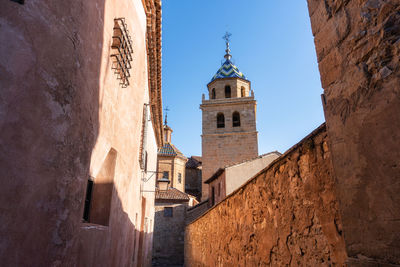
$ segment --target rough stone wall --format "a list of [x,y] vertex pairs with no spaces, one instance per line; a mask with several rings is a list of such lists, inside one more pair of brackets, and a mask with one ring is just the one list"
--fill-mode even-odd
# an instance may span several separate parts
[[324,94],[324,108],[330,143],[334,173],[337,183],[337,190],[347,251],[350,263],[365,265],[369,262],[374,265],[386,263],[400,264],[400,163],[400,60],[400,2],[396,0],[308,0],[309,10]]
[[[148,89],[148,72],[146,38],[147,22],[142,0],[126,1],[97,0],[89,1],[27,1],[22,5],[7,0],[1,3],[0,16],[0,169],[3,176],[0,191],[0,237],[0,262],[2,266],[128,266],[139,257],[144,265],[149,263],[146,254],[152,248],[147,245],[151,240],[151,228],[143,226],[143,222],[154,216],[153,193],[141,193],[141,173],[138,160],[143,104],[149,100]],[[87,182],[90,175],[96,179],[107,155],[111,150],[116,151],[116,161],[112,188],[111,209],[108,226],[83,223],[82,219]],[[132,39],[134,52],[131,71],[130,86],[122,89],[111,67],[110,48],[115,18],[125,17]],[[156,142],[155,133],[163,130],[152,130],[149,124],[149,168],[156,169]],[[139,232],[143,233],[142,242],[138,242]],[[144,254],[138,256],[139,246]],[[142,203],[142,197],[148,200]]]
[[346,259],[340,219],[332,174],[332,168],[325,125],[322,125],[247,183],[201,217],[187,226],[185,237],[185,266],[329,266],[334,265],[341,266]]
[[188,209],[186,213],[186,223],[189,224],[198,218],[205,213],[208,209],[208,200],[207,200],[200,203],[195,206]]
[[[182,265],[184,260],[184,241],[185,219],[187,204],[177,203],[156,203],[155,211],[155,221],[153,237],[153,266],[165,266]],[[173,217],[164,217],[164,207],[173,207]]]
[[186,167],[185,170],[185,192],[192,195],[196,197],[197,200],[200,200],[201,197],[202,169],[198,167],[196,168],[190,168]]

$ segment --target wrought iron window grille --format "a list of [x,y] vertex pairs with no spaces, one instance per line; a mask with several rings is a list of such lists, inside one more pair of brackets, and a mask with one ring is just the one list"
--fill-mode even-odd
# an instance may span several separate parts
[[112,50],[111,58],[113,59],[112,64],[112,68],[120,81],[120,85],[123,87],[129,86],[129,81],[132,57],[132,53],[133,53],[131,36],[129,34],[125,20],[125,18],[115,18],[114,21],[113,33],[111,46]]

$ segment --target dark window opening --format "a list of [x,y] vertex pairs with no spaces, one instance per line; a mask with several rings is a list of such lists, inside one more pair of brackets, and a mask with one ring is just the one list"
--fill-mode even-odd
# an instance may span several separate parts
[[225,88],[225,98],[231,98],[231,87],[228,85],[226,85]]
[[108,226],[111,212],[111,203],[113,194],[114,186],[113,180],[114,180],[115,169],[117,153],[114,149],[110,149],[110,150],[105,159],[99,172],[95,178],[88,181],[85,198],[83,219],[85,222]]
[[178,183],[182,183],[182,174],[180,173],[178,173]]
[[163,174],[163,178],[168,179],[169,179],[169,172],[168,171],[164,171]]
[[173,208],[171,207],[165,207],[164,210],[164,217],[173,217]]
[[93,181],[89,179],[87,184],[86,193],[84,209],[83,220],[86,222],[90,221],[89,220],[89,215],[91,203],[92,197]]
[[232,126],[235,127],[239,127],[240,125],[240,116],[239,112],[235,111],[232,116]]
[[24,4],[24,0],[12,0],[10,1],[18,3],[22,5]]
[[241,87],[241,97],[245,97],[245,88],[243,87]]
[[211,98],[214,99],[216,98],[216,94],[215,89],[214,87],[212,90]]
[[144,171],[147,172],[148,164],[148,154],[146,150],[145,152],[145,156],[144,159],[145,157],[144,166]]
[[224,114],[222,113],[218,113],[217,116],[217,128],[223,128],[225,127],[225,123]]
[[211,206],[214,206],[215,204],[215,189],[216,188],[212,187],[211,194]]

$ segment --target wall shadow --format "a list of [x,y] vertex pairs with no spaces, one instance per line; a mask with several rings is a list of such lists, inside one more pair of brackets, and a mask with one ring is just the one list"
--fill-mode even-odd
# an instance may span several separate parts
[[83,210],[83,204],[92,150],[98,137],[99,127],[99,106],[100,70],[102,62],[104,13],[105,0],[77,1],[44,1],[27,1],[22,5],[9,1],[2,1],[0,12],[0,73],[0,168],[2,175],[2,185],[0,189],[0,237],[0,261],[2,266],[75,266],[78,257],[77,245]]

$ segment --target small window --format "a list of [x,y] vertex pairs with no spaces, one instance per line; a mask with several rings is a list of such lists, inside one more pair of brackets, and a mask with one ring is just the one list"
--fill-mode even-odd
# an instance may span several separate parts
[[243,87],[241,87],[241,97],[245,97],[245,88]]
[[12,0],[10,1],[18,3],[22,5],[24,4],[24,0]]
[[164,210],[164,217],[173,217],[173,208],[171,207],[165,207]]
[[225,123],[224,114],[222,113],[218,113],[217,116],[217,128],[223,128],[225,127]]
[[215,88],[212,89],[211,98],[214,99],[216,98],[216,95]]
[[145,152],[144,161],[145,159],[144,164],[144,171],[147,172],[148,164],[148,154],[146,150]]
[[211,194],[211,206],[214,206],[215,204],[215,189],[216,188],[212,187]]
[[163,174],[163,178],[165,179],[169,179],[169,172],[168,171],[164,171]]
[[228,85],[226,85],[225,88],[225,98],[231,98],[231,87]]
[[117,153],[114,149],[111,148],[104,161],[97,176],[93,178],[91,177],[88,181],[86,189],[86,194],[84,204],[84,208],[83,221],[85,222],[108,226],[111,212],[111,203],[113,194],[115,169]]
[[93,182],[92,180],[88,180],[86,191],[85,203],[84,210],[83,219],[85,222],[89,222],[89,213],[91,204],[92,196]]
[[218,183],[218,188],[217,195],[220,196],[221,194],[221,183]]
[[232,126],[235,127],[239,127],[240,125],[240,116],[239,112],[235,111],[232,115]]
[[181,185],[182,181],[182,174],[180,173],[178,173],[178,183],[180,183]]

